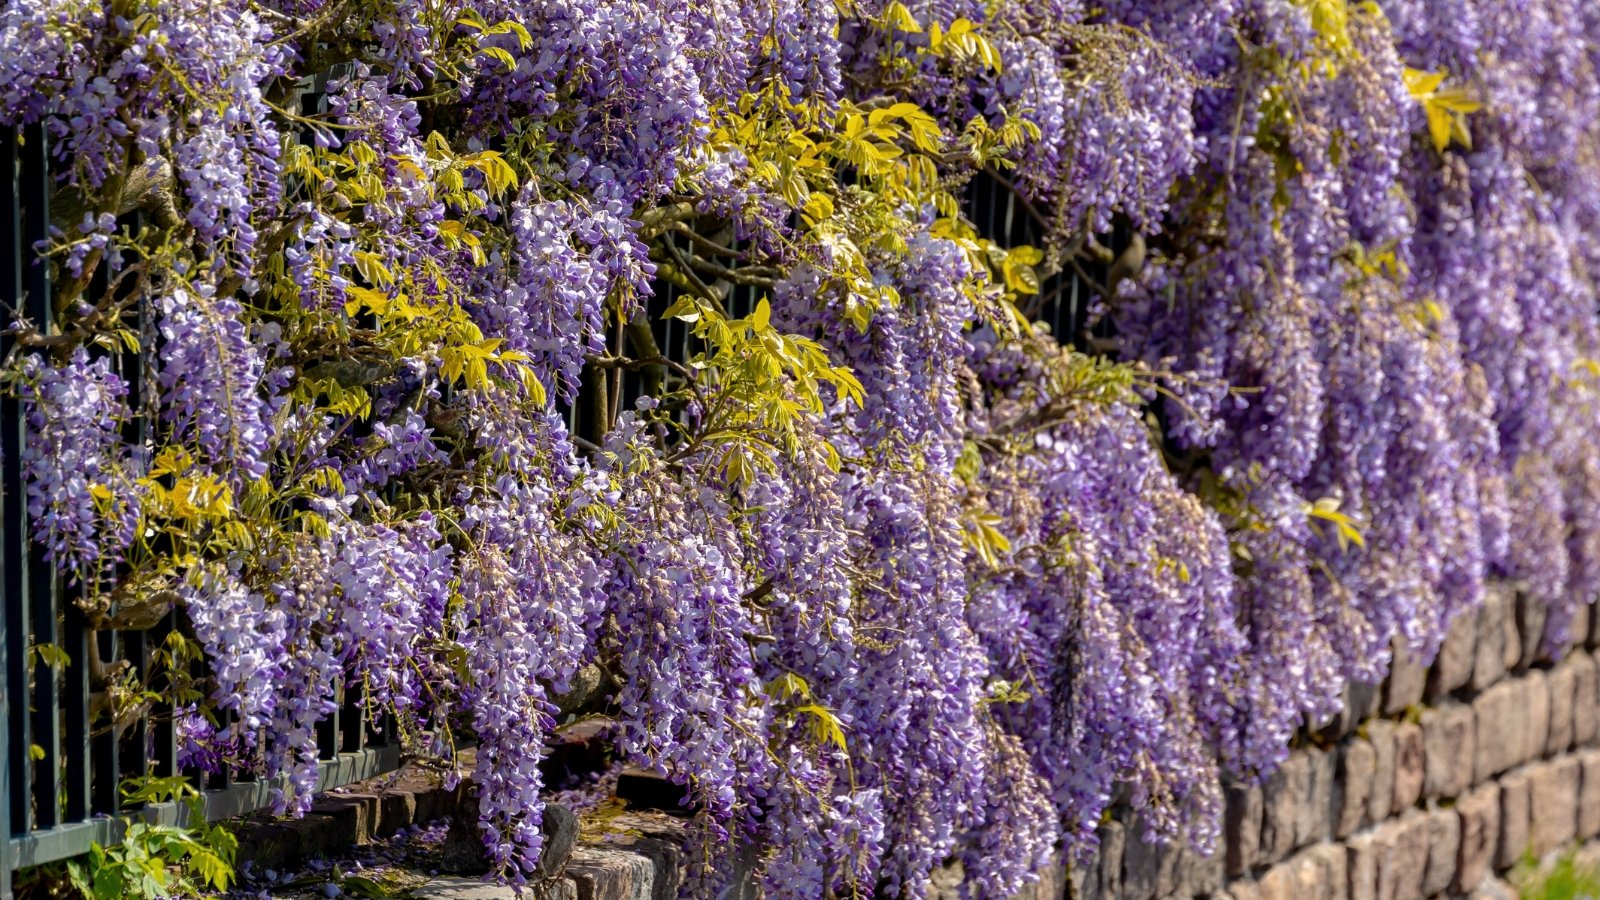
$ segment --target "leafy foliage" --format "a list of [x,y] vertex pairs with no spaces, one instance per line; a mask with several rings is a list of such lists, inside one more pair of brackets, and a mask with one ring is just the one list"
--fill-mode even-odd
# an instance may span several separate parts
[[[1345,680],[1377,681],[1397,644],[1427,658],[1492,577],[1517,577],[1552,606],[1546,644],[1562,648],[1575,609],[1600,594],[1596,285],[1600,19],[1571,0],[1193,0],[673,3],[596,0],[6,0],[0,15],[0,124],[41,126],[57,162],[51,237],[34,249],[56,291],[49,321],[15,321],[0,386],[27,410],[27,496],[36,538],[99,628],[134,610],[181,610],[181,624],[142,676],[104,676],[111,720],[161,698],[179,709],[186,762],[286,778],[281,810],[303,812],[315,787],[315,724],[348,691],[396,719],[408,752],[450,764],[469,741],[484,763],[480,814],[497,876],[520,885],[535,877],[542,843],[542,748],[561,715],[605,711],[620,754],[679,783],[696,810],[692,895],[714,893],[745,859],[768,896],[927,896],[937,868],[957,858],[983,896],[1015,894],[1059,845],[1087,852],[1107,815],[1137,815],[1155,838],[1216,841],[1222,773],[1265,775],[1303,724],[1336,710]],[[77,868],[91,891],[163,889],[175,858],[216,886],[230,862],[220,835],[144,828]],[[573,709],[573,681],[598,669],[614,690]],[[1003,196],[1006,217],[967,207],[976,183]],[[46,670],[88,664],[37,647]]]

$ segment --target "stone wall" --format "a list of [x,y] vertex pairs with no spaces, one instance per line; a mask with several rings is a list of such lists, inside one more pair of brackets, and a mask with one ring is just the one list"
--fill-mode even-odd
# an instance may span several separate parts
[[[1350,687],[1346,711],[1294,751],[1286,764],[1263,785],[1229,785],[1224,848],[1209,859],[1186,850],[1149,847],[1139,840],[1137,823],[1105,825],[1098,860],[1070,873],[1069,896],[1089,900],[1209,897],[1242,900],[1425,900],[1437,897],[1504,895],[1505,887],[1497,878],[1530,852],[1540,857],[1600,834],[1600,667],[1595,654],[1600,638],[1586,614],[1574,625],[1575,645],[1556,663],[1538,651],[1546,620],[1541,609],[1511,590],[1497,589],[1478,613],[1459,620],[1432,667],[1400,659],[1385,685]],[[1027,898],[1060,897],[1060,873],[1051,873]]]
[[[1229,784],[1223,846],[1212,856],[1143,843],[1138,822],[1110,822],[1101,829],[1101,851],[1089,866],[1054,868],[1015,900],[1188,900],[1430,900],[1437,897],[1507,897],[1501,876],[1529,851],[1540,857],[1600,835],[1600,621],[1585,614],[1572,630],[1577,638],[1558,663],[1538,653],[1546,619],[1541,610],[1510,590],[1493,590],[1481,610],[1458,621],[1433,664],[1427,668],[1401,657],[1386,684],[1349,686],[1344,713],[1309,735],[1265,785]],[[679,893],[682,817],[657,810],[679,791],[651,791],[649,775],[617,783],[633,812],[587,820],[581,834],[572,815],[547,815],[548,840],[547,879],[533,894],[548,900],[669,900]],[[305,821],[349,822],[356,842],[444,812],[442,788],[415,787],[404,781],[361,793],[329,795]],[[959,899],[963,873],[956,866],[941,872],[934,900]],[[268,833],[249,836],[243,855],[274,865]],[[747,900],[756,894],[747,884],[716,900]]]

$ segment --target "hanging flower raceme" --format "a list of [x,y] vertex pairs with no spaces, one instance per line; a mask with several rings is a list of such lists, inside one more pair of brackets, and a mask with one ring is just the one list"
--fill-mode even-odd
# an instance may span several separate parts
[[35,356],[28,356],[21,366],[19,386],[27,423],[21,462],[25,472],[28,509],[36,538],[45,548],[45,559],[82,581],[93,581],[118,562],[136,536],[143,500],[118,430],[127,421],[126,385],[110,368],[110,359],[91,360],[87,350],[78,348],[66,365],[56,367]]
[[51,296],[20,298],[0,386],[24,417],[19,460],[32,537],[98,623],[146,600],[178,610],[169,675],[187,764],[281,783],[280,811],[306,811],[318,782],[318,723],[347,702],[394,723],[405,752],[453,765],[475,743],[480,827],[495,877],[526,886],[538,878],[547,795],[541,758],[568,715],[603,716],[617,756],[680,785],[689,814],[689,896],[754,888],[773,898],[928,896],[957,863],[973,896],[1013,896],[1058,852],[1090,853],[1106,816],[1141,822],[1147,839],[1216,844],[1223,777],[1267,774],[1298,730],[1336,712],[1347,681],[1378,682],[1396,651],[1425,660],[1499,577],[1547,608],[1544,652],[1558,656],[1600,584],[1600,316],[1600,166],[1586,148],[1600,118],[1600,15],[1575,0],[1399,0],[1347,5],[1285,0],[623,2],[464,0],[334,5],[320,0],[0,0],[0,125],[23,152],[48,142],[51,172],[19,171],[51,194],[22,271]]

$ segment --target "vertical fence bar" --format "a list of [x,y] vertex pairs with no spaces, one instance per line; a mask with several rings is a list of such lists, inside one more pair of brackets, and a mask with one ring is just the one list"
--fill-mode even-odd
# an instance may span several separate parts
[[[341,736],[340,725],[340,714],[337,707],[334,712],[317,723],[315,731],[319,759],[324,760],[336,759],[339,753]],[[341,688],[336,693],[335,701],[341,708],[344,703],[345,689]]]
[[[25,796],[28,788],[18,788],[13,760],[26,760],[28,746],[15,740],[15,724],[29,718],[13,678],[13,661],[18,657],[14,645],[23,629],[13,611],[21,601],[21,593],[14,589],[14,575],[19,572],[11,544],[21,538],[12,521],[12,508],[20,505],[16,482],[11,478],[12,463],[6,462],[0,492],[0,601],[0,678],[5,679],[0,692],[0,707],[7,724],[0,732],[0,900],[11,900],[13,862],[9,838],[23,826],[12,803],[14,788]],[[17,135],[12,128],[0,129],[0,302],[10,309],[19,303],[21,295],[20,199],[18,181]],[[5,460],[15,459],[11,447],[17,404],[10,400],[0,402],[0,444],[4,444]],[[0,346],[0,351],[9,351],[10,346]]]
[[[102,730],[92,737],[89,757],[92,776],[90,806],[90,813],[109,815],[118,812],[118,787],[121,777],[121,761],[114,719],[108,717]],[[89,639],[97,642],[101,659],[109,661],[118,658],[118,633],[108,630],[92,635]],[[91,726],[97,724],[91,720]]]
[[68,822],[87,820],[90,807],[90,693],[88,631],[86,616],[70,596],[57,592],[64,601],[62,643],[67,659],[62,674],[62,697],[64,784],[64,819]]
[[[42,663],[33,671],[33,724],[36,761],[34,785],[34,811],[36,827],[52,827],[60,822],[62,720],[60,715],[61,693],[59,672]],[[25,251],[49,239],[49,188],[47,136],[40,125],[26,127],[22,152],[23,243]],[[27,551],[28,591],[34,645],[61,645],[61,636],[58,627],[58,595],[50,567],[31,545]],[[30,258],[24,266],[25,314],[42,332],[49,333],[54,323],[48,266],[40,259]]]
[[365,746],[367,725],[366,696],[365,689],[346,689],[345,701],[339,714],[342,732],[340,741],[343,752],[358,752]]
[[[202,788],[217,790],[227,788],[233,784],[233,768],[227,760],[223,760],[215,772],[204,773],[202,779]],[[232,710],[228,710],[219,716],[219,732],[229,732],[238,727],[238,717]]]
[[[30,632],[27,593],[28,524],[20,467],[23,433],[23,420],[20,402],[8,395],[0,399],[0,463],[3,467],[3,531],[6,539],[0,553],[5,580],[4,595],[7,616],[6,651],[6,690],[9,700],[17,706],[8,717],[8,744],[11,751],[7,758],[10,833],[19,834],[32,830],[32,770],[31,749],[33,742],[28,671]],[[12,228],[7,256],[13,268],[7,286],[13,308],[20,310],[24,287],[24,269],[20,146],[13,130],[6,145]]]
[[[110,783],[111,805],[107,811],[119,811],[123,805],[119,789],[124,778],[147,776],[150,772],[149,746],[150,736],[150,714],[146,712],[137,716],[126,728],[125,733],[116,736],[112,742],[117,754],[115,769],[105,776]],[[143,683],[150,670],[146,634],[140,630],[121,634],[124,656],[130,664],[133,676]]]
[[[133,415],[125,427],[125,437],[134,447],[148,449],[151,437],[154,395],[150,392],[149,363],[155,350],[156,328],[145,297],[140,297],[133,310],[139,340],[137,350],[125,350],[119,362],[128,391],[128,403]],[[121,806],[120,787],[122,773],[132,776],[152,775],[152,751],[160,758],[164,736],[170,767],[160,775],[172,775],[176,770],[176,742],[170,722],[171,709],[166,707],[167,723],[164,729],[152,723],[159,720],[163,708],[159,700],[137,718],[120,744],[119,773],[113,790],[118,792],[117,805]],[[152,636],[144,630],[122,635],[124,651],[140,684],[148,684],[152,676]],[[138,234],[144,223],[142,214],[135,212],[125,217],[122,227],[130,234]],[[174,620],[174,614],[168,613],[156,629],[155,649],[159,649]]]
[[[177,759],[177,743],[173,718],[175,711],[169,700],[159,700],[152,705],[151,718],[151,736],[153,774],[157,777],[169,777],[179,774]],[[165,647],[167,638],[175,630],[177,613],[173,611],[168,613],[150,634],[150,642],[155,651],[160,651]],[[164,698],[168,692],[157,690]]]
[[[68,660],[63,673],[63,748],[65,775],[65,821],[70,822],[87,820],[92,804],[92,768],[90,654],[89,642],[96,639],[89,629],[86,614],[75,600],[84,587],[68,588],[58,574],[53,580],[57,595],[63,604],[63,647]],[[91,278],[85,299],[92,303],[98,303],[108,290],[108,274],[105,266],[97,266]],[[114,659],[115,637],[112,633],[111,652],[101,658]],[[105,707],[110,710],[108,691]]]

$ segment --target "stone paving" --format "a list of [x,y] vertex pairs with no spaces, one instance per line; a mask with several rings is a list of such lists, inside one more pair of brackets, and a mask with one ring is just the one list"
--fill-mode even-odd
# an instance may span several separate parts
[[426,885],[414,895],[420,900],[516,900],[516,894],[510,887],[486,884],[481,880],[446,876],[437,878]]

